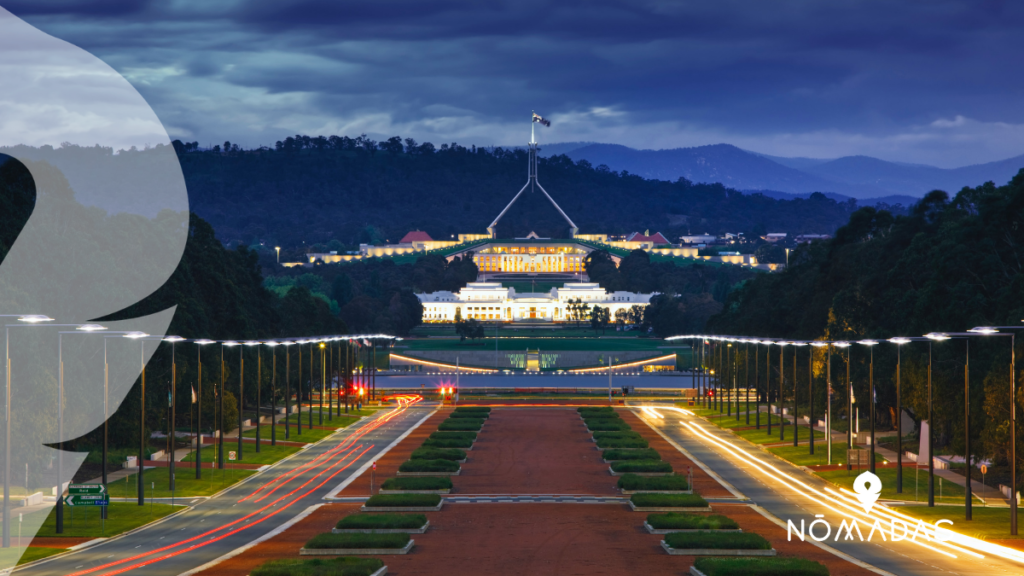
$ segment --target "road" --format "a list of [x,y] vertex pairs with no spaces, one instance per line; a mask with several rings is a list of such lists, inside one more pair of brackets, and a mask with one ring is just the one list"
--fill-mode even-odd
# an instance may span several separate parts
[[16,571],[22,576],[109,575],[127,572],[150,575],[177,575],[197,568],[270,532],[291,520],[311,506],[323,503],[323,497],[369,462],[374,460],[403,434],[434,412],[431,406],[414,405],[409,407],[383,411],[372,418],[366,418],[208,500],[196,500],[192,509],[125,536]]
[[[971,539],[947,544],[930,542],[919,536],[915,543],[891,541],[891,512],[899,510],[876,505],[866,514],[855,498],[838,493],[832,485],[755,447],[731,433],[700,418],[671,408],[653,407],[652,411],[637,411],[638,415],[662,435],[682,448],[730,485],[738,496],[745,497],[782,521],[784,530],[788,520],[799,528],[802,519],[808,527],[819,513],[831,525],[831,534],[824,544],[877,568],[901,576],[929,576],[941,574],[985,575],[1021,574],[1024,570],[1024,555]],[[865,542],[854,531],[848,541],[846,528],[838,542],[834,540],[844,519],[851,523],[855,518]],[[886,542],[877,532],[867,541],[876,519],[885,530]],[[1019,561],[1004,559],[1003,554],[1018,555]],[[950,529],[956,530],[959,517],[954,515]],[[823,536],[826,528],[819,523],[816,534]],[[913,534],[916,523],[909,523],[909,532]],[[897,536],[903,532],[897,523]],[[984,551],[970,546],[988,547]]]

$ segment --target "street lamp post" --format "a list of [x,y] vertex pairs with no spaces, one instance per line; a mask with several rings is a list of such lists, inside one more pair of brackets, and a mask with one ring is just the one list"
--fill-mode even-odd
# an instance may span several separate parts
[[896,416],[897,438],[897,476],[896,493],[902,493],[902,461],[903,457],[902,444],[902,417],[901,394],[901,345],[911,342],[910,338],[899,337],[895,338],[890,338],[888,341],[897,345],[896,389]]
[[[853,412],[853,401],[852,388],[850,380],[850,363],[849,352],[850,342],[835,342],[834,346],[846,350],[846,356],[845,360],[846,366],[846,380],[845,384],[847,392],[847,409],[846,413],[847,423],[847,451],[846,466],[847,470],[851,470],[850,456],[853,445],[852,440],[852,436],[854,423]],[[842,350],[839,357],[842,358]]]
[[290,415],[291,411],[290,402],[290,351],[288,347],[296,343],[292,341],[286,341],[282,343],[285,347],[286,364],[285,375],[286,392],[285,395],[285,408],[286,412],[285,417],[285,438],[287,441],[290,437]]
[[271,445],[276,447],[276,421],[277,417],[276,406],[276,383],[277,379],[276,360],[276,347],[280,344],[277,342],[271,341],[263,343],[267,346],[271,347],[272,353],[272,379],[271,402],[272,406],[271,419]]
[[169,480],[169,488],[173,492],[175,488],[175,465],[176,417],[176,343],[186,340],[179,336],[167,336],[163,340],[171,343],[172,347],[171,382],[170,408],[171,420],[169,425],[170,447],[170,452],[168,456]]
[[[245,343],[246,346],[257,348],[258,360],[258,365],[256,387],[255,422],[255,440],[255,449],[256,453],[260,453],[261,449],[261,399],[262,375],[262,369],[261,346],[262,342],[258,341],[250,341]],[[241,442],[242,436],[242,430],[240,426],[239,431],[239,442]]]
[[302,388],[302,345],[306,342],[301,340],[296,342],[298,345],[298,377],[296,395],[297,421],[296,430],[297,428],[297,434],[301,436],[302,432],[301,410],[302,404],[301,392]]
[[875,433],[875,391],[873,379],[873,347],[879,343],[875,340],[862,340],[857,343],[869,347],[870,356],[869,365],[869,408],[870,430],[870,438],[871,452],[869,460],[870,472],[874,474],[876,469],[875,462],[875,452],[876,448]]
[[[780,441],[784,441],[784,434],[786,423],[783,413],[783,405],[784,399],[783,395],[784,389],[784,348],[789,342],[781,341],[776,343],[780,346],[779,371],[780,371],[779,386],[779,390],[778,409],[780,417],[779,430],[780,428]],[[769,414],[769,420],[771,417]]]
[[[793,426],[793,446],[797,447],[799,442],[798,425],[798,397],[797,392],[798,388],[797,381],[797,357],[796,350],[794,350],[793,357],[793,370],[792,374],[793,382],[793,417],[794,421]],[[808,344],[805,342],[797,342],[795,341],[790,344],[796,347],[802,347]],[[813,427],[811,434],[813,437]]]
[[1018,531],[1017,516],[1017,490],[1018,480],[1016,471],[1017,467],[1016,438],[1016,420],[1015,416],[1016,408],[1015,359],[1015,332],[1002,333],[998,330],[1019,330],[1024,328],[1020,326],[999,326],[993,327],[987,326],[985,327],[975,327],[966,332],[979,335],[1009,336],[1011,341],[1010,384],[1009,396],[1010,412],[1010,444],[1011,450],[1010,465],[1011,471],[1010,500],[1010,535],[1017,535]]
[[767,435],[772,436],[772,416],[770,392],[770,382],[771,378],[770,365],[770,345],[775,343],[770,341],[763,341],[766,346],[766,398],[768,422],[767,425]]
[[749,426],[750,422],[749,397],[750,384],[749,371],[749,345],[750,341],[748,338],[745,342],[745,350],[744,357],[745,363],[744,372],[746,383],[745,404],[746,420],[745,424]]
[[197,399],[196,454],[195,462],[196,472],[196,479],[201,479],[202,459],[202,429],[201,425],[202,395],[202,371],[201,350],[202,346],[215,343],[213,340],[205,339],[200,339],[193,342],[197,345],[197,360],[198,366],[197,389]]
[[[927,376],[928,427],[928,456],[929,483],[928,506],[934,508],[934,466],[933,445],[934,427],[933,412],[932,365],[932,343],[935,341],[944,341],[950,338],[948,335],[941,333],[932,333],[925,335],[929,340],[929,360]],[[968,470],[968,484],[970,480],[969,469]]]
[[760,430],[760,391],[759,368],[759,346],[762,341],[755,340],[755,411],[756,429]]
[[144,339],[150,335],[142,332],[128,332],[123,337],[131,339],[136,339],[140,341],[140,364],[141,368],[140,377],[140,439],[138,458],[137,493],[137,502],[139,506],[144,506],[144,452],[146,443],[145,432],[145,366],[146,366],[144,349],[145,343]]

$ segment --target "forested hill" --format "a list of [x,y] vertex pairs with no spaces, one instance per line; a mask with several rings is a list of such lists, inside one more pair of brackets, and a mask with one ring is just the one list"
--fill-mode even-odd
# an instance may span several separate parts
[[[187,181],[192,209],[212,224],[223,242],[293,247],[337,240],[343,244],[397,242],[408,230],[422,229],[438,240],[459,233],[482,233],[527,180],[527,160],[525,151],[424,144],[394,139],[380,143],[364,139],[295,137],[279,142],[275,149],[241,150],[230,144],[205,152],[190,144],[175,143]],[[715,184],[693,184],[683,179],[673,182],[651,180],[559,156],[539,160],[539,181],[584,233],[624,233],[647,230],[664,232],[670,239],[685,233],[747,232],[831,233],[847,221],[855,206],[816,195],[812,198],[784,201],[742,194]],[[543,236],[564,237],[569,227],[540,193],[526,193],[501,222],[499,237],[521,237],[533,230]]]
[[[952,198],[942,192],[931,192],[904,217],[866,207],[854,213],[832,240],[799,248],[790,255],[790,268],[783,273],[758,275],[728,295],[723,311],[708,322],[709,333],[743,335],[801,340],[820,339],[855,341],[942,332],[962,333],[976,326],[1024,326],[1024,174],[1023,170],[1005,186],[986,185],[962,190]],[[962,453],[965,368],[969,343],[972,432],[982,439],[982,453],[1004,463],[1008,443],[1010,338],[959,337],[940,343],[913,342],[899,347],[902,358],[902,403],[920,419],[927,416],[929,393],[935,398],[934,429],[939,446],[950,446],[954,453]],[[895,403],[897,346],[886,343],[874,347],[874,376],[879,407],[887,422]],[[866,346],[847,347],[858,403],[867,397],[869,351]],[[833,379],[843,378],[843,352],[831,361]],[[823,378],[826,369],[823,351],[819,351],[814,364],[816,375]],[[933,374],[927,371],[931,351]],[[931,378],[935,391],[928,392]],[[1018,441],[1024,441],[1022,429]]]

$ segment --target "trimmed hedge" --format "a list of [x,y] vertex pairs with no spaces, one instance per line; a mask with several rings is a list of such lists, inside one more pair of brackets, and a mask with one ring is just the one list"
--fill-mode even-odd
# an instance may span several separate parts
[[626,474],[620,477],[617,484],[619,489],[632,491],[647,490],[689,490],[688,482],[686,477],[681,475],[676,475],[652,477],[640,476],[633,474]]
[[643,440],[642,435],[637,432],[630,430],[625,431],[594,432],[592,436],[596,440]]
[[451,479],[447,477],[397,477],[388,479],[382,484],[381,488],[385,490],[438,490],[451,489],[453,486]]
[[466,439],[433,439],[429,438],[423,442],[422,447],[427,448],[452,448],[467,449],[472,447],[474,441]]
[[654,529],[702,530],[734,530],[739,528],[738,524],[730,518],[720,515],[701,515],[686,513],[668,512],[670,513],[650,514],[647,518],[647,523]]
[[381,560],[374,558],[352,557],[338,557],[336,558],[317,558],[306,560],[295,559],[273,560],[265,562],[250,572],[250,576],[369,576],[385,565]]
[[631,449],[648,448],[649,444],[646,440],[640,439],[641,440],[629,439],[620,440],[612,439],[601,439],[597,441],[597,447],[601,449]]
[[347,516],[341,519],[335,526],[339,529],[375,529],[379,530],[390,529],[420,529],[427,521],[425,514],[413,514],[379,513],[373,514],[361,513]]
[[603,420],[599,422],[588,422],[586,425],[591,432],[612,431],[625,431],[630,429],[630,426],[624,422],[618,421]]
[[611,449],[603,451],[602,456],[604,460],[615,461],[638,460],[661,460],[661,456],[656,450],[648,448],[647,449],[625,450],[621,450]]
[[627,473],[631,472],[638,473],[655,473],[672,472],[674,468],[667,462],[656,460],[641,460],[639,461],[619,461],[611,463],[611,469],[617,473]]
[[479,406],[462,406],[460,407],[456,407],[454,411],[456,413],[482,413],[489,414],[491,411],[491,407]]
[[584,423],[589,426],[589,425],[607,423],[617,423],[624,424],[625,422],[620,418],[616,415],[615,417],[603,417],[584,418]]
[[732,549],[755,550],[768,550],[772,548],[770,542],[758,534],[750,533],[720,533],[712,531],[688,533],[679,532],[666,534],[664,538],[667,545],[676,549]]
[[695,494],[661,494],[640,493],[631,495],[631,502],[638,507],[686,507],[690,508],[707,507],[709,503],[700,496]]
[[438,460],[409,460],[401,464],[399,468],[399,472],[454,472],[459,471],[460,467],[459,463],[453,461],[440,459]]
[[304,545],[306,549],[354,549],[385,548],[389,549],[406,547],[410,539],[410,535],[403,533],[344,533],[340,534],[328,533],[316,535]]
[[454,461],[463,460],[467,457],[465,451],[453,448],[438,448],[422,447],[413,451],[410,457],[411,460],[449,460]]
[[[786,557],[752,558],[700,557],[695,560],[694,566],[707,576],[829,576],[830,572],[827,567],[817,562],[801,558]],[[254,572],[251,576],[259,576]]]
[[368,507],[424,507],[437,506],[441,501],[441,496],[436,494],[405,494],[383,495],[379,494],[370,497],[364,504]]
[[584,416],[589,413],[615,413],[615,409],[610,406],[584,406],[577,409],[578,413]]
[[591,414],[587,413],[581,414],[582,418],[587,421],[595,419],[602,419],[621,420],[621,417],[618,413],[612,412],[608,413],[597,413]]
[[451,419],[441,422],[438,426],[438,430],[443,431],[478,431],[482,428],[484,420],[480,419],[461,419]]
[[427,438],[434,440],[466,440],[475,441],[477,437],[477,432],[469,431],[435,431]]
[[489,419],[489,414],[484,412],[454,412],[449,415],[449,419]]

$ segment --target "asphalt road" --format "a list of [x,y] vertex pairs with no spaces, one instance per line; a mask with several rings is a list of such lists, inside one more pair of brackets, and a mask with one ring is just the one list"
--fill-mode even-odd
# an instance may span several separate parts
[[[816,520],[815,515],[820,513],[831,526],[831,536],[822,543],[884,571],[901,576],[966,575],[984,574],[992,576],[1024,573],[1024,564],[1001,558],[995,553],[972,554],[918,538],[922,545],[891,541],[891,524],[887,521],[881,522],[890,541],[882,541],[877,531],[869,541],[860,541],[856,532],[852,533],[853,542],[846,540],[847,530],[843,529],[840,541],[834,540],[842,521],[856,518],[864,539],[868,539],[874,520],[856,506],[843,506],[844,501],[839,495],[826,491],[835,489],[832,485],[739,439],[734,435],[697,417],[659,408],[654,409],[662,418],[638,411],[637,415],[685,450],[732,486],[738,493],[784,522],[792,521],[798,528],[802,519],[808,525]],[[952,513],[950,529],[955,530],[962,517]],[[876,505],[871,514],[877,518],[881,513]],[[819,524],[816,534],[824,535],[824,526]],[[913,533],[915,527],[912,523],[909,530]]]
[[433,407],[414,405],[405,409],[387,410],[347,428],[210,499],[195,501],[194,508],[128,535],[15,571],[26,576],[104,575],[125,573],[172,576],[193,570],[274,530],[312,506],[324,502],[323,498],[367,463],[375,459],[400,436],[433,412]]

